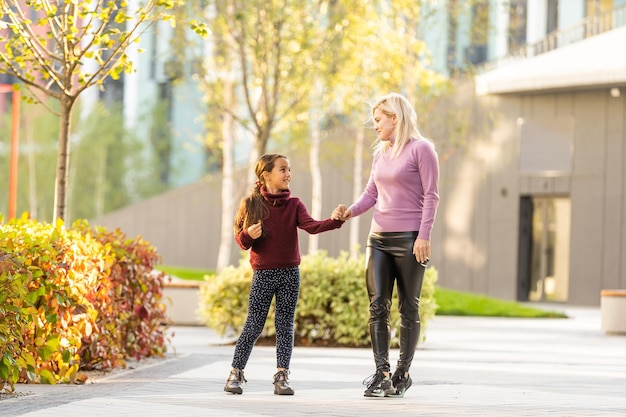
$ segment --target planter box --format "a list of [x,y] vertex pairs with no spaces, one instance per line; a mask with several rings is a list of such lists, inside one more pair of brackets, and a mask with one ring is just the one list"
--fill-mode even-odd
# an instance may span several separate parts
[[177,281],[164,284],[163,293],[163,301],[166,307],[166,313],[173,325],[203,325],[197,315],[197,311],[199,307],[199,294],[200,282],[186,281]]
[[603,331],[608,334],[626,334],[626,290],[601,290],[601,326]]

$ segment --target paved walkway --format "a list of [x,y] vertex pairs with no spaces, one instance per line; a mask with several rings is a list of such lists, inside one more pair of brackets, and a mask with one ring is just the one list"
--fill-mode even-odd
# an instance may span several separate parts
[[[0,416],[275,416],[279,415],[354,416],[400,415],[405,416],[626,416],[626,336],[608,336],[600,331],[600,313],[598,308],[565,308],[571,319],[522,319],[435,317],[427,332],[428,340],[418,349],[412,370],[413,386],[402,399],[380,398],[363,398],[361,381],[374,371],[370,349],[296,348],[293,355],[291,381],[296,393],[293,397],[273,395],[274,351],[271,347],[255,347],[246,371],[248,382],[241,396],[226,394],[222,389],[229,370],[233,347],[220,345],[221,341],[208,329],[201,327],[175,327],[172,341],[176,350],[166,358],[80,386],[18,385],[18,396],[0,401]],[[392,352],[392,361],[397,360],[397,350]]]

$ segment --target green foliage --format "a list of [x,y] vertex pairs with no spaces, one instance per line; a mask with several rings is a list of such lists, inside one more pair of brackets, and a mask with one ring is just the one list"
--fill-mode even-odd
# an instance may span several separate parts
[[[140,40],[140,35],[155,22],[165,20],[175,24],[174,15],[170,13],[171,9],[183,5],[182,0],[146,0],[134,7],[125,2],[99,0],[87,2],[67,1],[69,2],[5,0],[0,3],[0,27],[4,36],[3,46],[0,50],[0,73],[7,73],[22,82],[16,86],[22,86],[33,93],[30,101],[40,103],[59,116],[58,156],[56,169],[54,218],[66,220],[67,182],[69,167],[70,141],[72,112],[79,95],[88,88],[98,85],[102,86],[107,78],[118,80],[123,73],[130,73],[134,70],[133,64],[126,52],[130,45]],[[53,110],[50,101],[59,104],[59,112]]]
[[[54,173],[57,155],[58,118],[40,106],[22,102],[21,107],[22,121],[20,126],[19,139],[17,202],[17,214],[28,210],[33,218],[52,219],[54,192]],[[9,184],[9,160],[10,156],[7,147],[7,152],[0,152],[0,184]],[[10,114],[7,114],[0,123],[0,135],[3,139],[3,144],[7,146],[11,128]],[[8,192],[2,192],[0,196],[0,211],[6,212],[8,205]]]
[[558,312],[542,310],[511,301],[505,301],[477,294],[437,287],[435,294],[439,307],[437,311],[437,315],[476,316],[514,317],[535,318],[567,318],[565,314]]
[[[318,251],[315,255],[303,255],[300,267],[301,277],[301,290],[295,320],[295,344],[300,345],[354,346],[358,347],[370,345],[368,328],[369,306],[364,279],[364,255],[352,260],[345,251],[337,258],[329,258],[324,251]],[[201,287],[199,315],[205,323],[219,334],[240,333],[245,322],[248,298],[252,274],[246,254],[240,261],[238,267],[230,266],[217,275],[207,277],[207,283]],[[422,328],[421,341],[425,338],[428,322],[434,317],[437,307],[434,295],[437,272],[432,267],[427,270],[421,295],[421,316]],[[271,338],[276,334],[273,327],[274,305],[273,303],[261,338]],[[394,307],[389,321],[392,329],[399,329],[399,315]],[[392,345],[397,346],[399,335],[394,331],[392,335]],[[397,297],[394,293],[393,305],[397,307]]]
[[[118,103],[110,105],[100,102],[91,108],[85,122],[77,124],[76,135],[81,138],[71,149],[72,169],[70,173],[71,196],[68,202],[68,211],[70,219],[93,219],[142,199],[150,197],[167,190],[167,173],[170,167],[162,162],[170,156],[158,157],[161,151],[157,148],[170,142],[171,138],[160,135],[157,141],[156,133],[151,135],[152,147],[146,145],[133,130],[126,129],[124,122],[122,106]],[[154,113],[154,118],[162,125],[167,125],[167,119],[160,110],[163,106],[163,102],[156,102],[142,110],[149,114]]]
[[[124,127],[121,106],[99,103],[90,108],[83,122],[73,120],[75,138],[81,138],[74,142],[71,149],[71,167],[68,180],[71,192],[68,198],[67,223],[72,219],[95,219],[106,213],[167,190],[167,185],[161,181],[161,165],[156,163],[152,152],[141,143],[135,134]],[[22,123],[20,127],[20,152],[18,162],[17,212],[29,212],[31,218],[42,220],[51,220],[53,216],[54,200],[54,171],[57,160],[58,142],[58,118],[38,105],[22,103]],[[0,137],[10,138],[11,119],[6,117],[0,123]],[[8,205],[8,193],[0,193],[0,212],[6,212]],[[8,184],[9,169],[0,171],[0,184]],[[0,166],[9,167],[9,153],[0,154]],[[151,106],[145,112],[155,112]],[[154,107],[161,106],[155,102]],[[79,112],[75,112],[76,119]]]
[[164,337],[165,307],[160,301],[164,274],[151,272],[158,259],[157,251],[139,238],[128,239],[119,231],[91,230],[86,222],[79,222],[67,229],[61,221],[51,224],[43,224],[24,216],[0,225],[0,369],[0,389],[7,383],[11,390],[16,382],[24,381],[50,383],[65,382],[84,382],[85,376],[78,372],[82,369],[107,369],[125,365],[124,359],[160,355],[166,350]]
[[[81,357],[84,367],[106,369],[124,365],[123,359],[132,358],[139,360],[146,357],[162,355],[166,350],[165,328],[166,316],[165,304],[161,303],[165,274],[154,269],[160,258],[155,248],[140,237],[128,238],[118,229],[110,231],[100,227],[93,231],[85,221],[75,222],[74,227],[86,236],[91,236],[104,246],[106,253],[112,255],[114,261],[108,270],[108,276],[101,280],[97,292],[93,290],[86,296],[94,305],[99,314],[98,321],[101,330],[91,338],[89,349],[85,349]],[[108,351],[113,347],[121,352],[117,358]]]
[[71,195],[68,201],[68,213],[72,213],[72,218],[95,218],[101,216],[105,213],[127,205],[132,201],[127,184],[129,177],[130,162],[139,157],[139,152],[132,153],[132,135],[124,128],[123,113],[120,105],[107,106],[103,103],[98,103],[91,110],[83,124],[79,124],[76,133],[81,139],[71,150],[72,170],[70,175]]
[[[245,255],[240,261],[238,266],[229,266],[225,268],[217,275],[206,277],[206,283],[200,287],[199,316],[206,324],[220,335],[224,335],[230,332],[240,332],[244,327],[248,297],[252,275],[252,271],[249,265],[248,259]],[[270,331],[268,323],[265,325],[264,335]],[[273,306],[269,314],[273,316]]]
[[[106,78],[118,79],[124,73],[133,72],[133,63],[128,58],[126,51],[131,44],[137,41],[148,25],[159,20],[171,20],[174,25],[174,16],[167,12],[183,3],[179,0],[146,0],[135,9],[130,7],[124,2],[112,2],[101,0],[93,2],[65,2],[4,0],[0,6],[0,16],[6,37],[3,49],[0,53],[0,72],[11,74],[23,81],[26,85],[35,87],[44,94],[61,100],[63,95],[74,98],[87,87],[103,83]],[[90,60],[95,66],[82,64]],[[63,58],[60,66],[56,60]]]

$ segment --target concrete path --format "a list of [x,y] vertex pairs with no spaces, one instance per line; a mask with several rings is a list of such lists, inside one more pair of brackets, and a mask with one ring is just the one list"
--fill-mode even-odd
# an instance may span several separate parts
[[[248,380],[243,395],[231,395],[222,391],[229,369],[234,346],[224,346],[211,330],[201,327],[175,327],[172,340],[175,350],[166,359],[148,361],[135,369],[117,373],[80,386],[19,385],[15,398],[0,400],[0,416],[276,416],[280,415],[353,416],[602,416],[609,417],[626,416],[626,336],[607,336],[600,329],[600,311],[596,308],[547,307],[565,311],[571,319],[525,319],[437,317],[430,323],[426,342],[418,349],[412,370],[413,386],[402,399],[380,398],[364,398],[361,382],[375,370],[370,349],[318,348],[295,348],[291,369],[291,384],[296,392],[293,397],[273,395],[272,375],[275,371],[274,348],[256,346],[244,374]],[[392,352],[392,363],[396,361],[398,351]]]

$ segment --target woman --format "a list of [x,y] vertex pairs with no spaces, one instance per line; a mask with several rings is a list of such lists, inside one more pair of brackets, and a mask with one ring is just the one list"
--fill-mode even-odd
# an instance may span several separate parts
[[[374,145],[374,154],[369,180],[361,197],[348,208],[340,205],[341,221],[357,216],[374,207],[374,211],[366,249],[366,282],[370,305],[369,329],[376,368],[376,373],[364,381],[366,388],[364,395],[368,397],[403,397],[412,382],[409,373],[419,338],[420,329],[419,302],[426,265],[431,255],[430,236],[439,202],[438,189],[439,170],[438,157],[432,142],[421,136],[416,123],[416,113],[406,98],[396,93],[392,93],[379,98],[372,107],[372,117],[378,137]],[[397,284],[399,310],[401,319],[400,330],[400,355],[395,371],[390,378],[389,349],[390,339],[389,318],[394,284]]]

